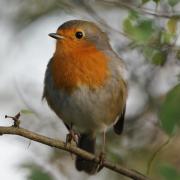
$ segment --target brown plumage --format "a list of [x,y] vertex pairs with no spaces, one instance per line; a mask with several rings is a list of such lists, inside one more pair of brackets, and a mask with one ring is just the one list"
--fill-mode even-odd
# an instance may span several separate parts
[[[45,97],[49,105],[69,128],[73,123],[73,129],[77,131],[81,134],[78,144],[79,147],[92,153],[95,153],[95,140],[98,133],[105,133],[108,128],[114,125],[114,129],[117,134],[121,133],[123,129],[125,111],[125,107],[127,96],[127,87],[124,74],[125,68],[123,62],[115,53],[112,49],[108,41],[108,37],[106,35],[98,26],[91,22],[79,20],[73,20],[65,23],[59,27],[56,33],[50,34],[50,36],[57,39],[55,52],[47,67],[44,84],[44,92],[43,97]],[[97,173],[96,164],[78,157],[76,158],[76,168],[80,171],[84,171],[90,174]]]

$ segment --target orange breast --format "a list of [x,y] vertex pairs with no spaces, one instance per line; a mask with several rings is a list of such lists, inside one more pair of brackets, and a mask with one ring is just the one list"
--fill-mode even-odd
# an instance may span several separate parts
[[[63,47],[63,51],[56,52],[54,55],[51,67],[52,69],[52,73],[55,86],[60,89],[64,89],[70,92],[77,87],[81,85],[85,85],[90,87],[90,88],[94,89],[103,85],[104,85],[105,82],[108,76],[108,58],[100,51],[99,51],[94,47],[84,49],[78,48],[69,50],[68,47]],[[65,50],[68,49],[67,51]]]

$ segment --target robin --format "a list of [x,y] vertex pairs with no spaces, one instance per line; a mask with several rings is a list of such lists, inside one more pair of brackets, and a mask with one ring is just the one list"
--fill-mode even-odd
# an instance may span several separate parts
[[[112,49],[107,36],[95,23],[81,20],[72,20],[66,22],[59,27],[55,33],[50,33],[49,36],[56,39],[56,48],[53,56],[48,63],[45,75],[43,96],[50,107],[64,123],[71,133],[76,131],[80,134],[78,142],[78,147],[83,149],[91,153],[95,153],[95,141],[98,133],[103,133],[103,150],[105,143],[105,134],[108,128],[113,126],[115,133],[120,134],[122,133],[124,121],[127,95],[127,87],[124,75],[125,68],[123,62]],[[77,156],[75,164],[77,170],[92,174],[97,173],[94,163]]]

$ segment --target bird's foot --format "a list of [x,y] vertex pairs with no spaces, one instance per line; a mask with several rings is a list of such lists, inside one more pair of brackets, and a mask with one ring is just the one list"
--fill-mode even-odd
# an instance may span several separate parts
[[99,162],[97,168],[96,172],[97,171],[98,172],[103,168],[105,160],[105,153],[104,152],[100,152],[99,157]]
[[72,129],[70,129],[68,134],[66,136],[66,147],[69,142],[71,145],[72,141],[76,143],[77,146],[78,144],[78,140],[80,136],[79,133],[76,132]]

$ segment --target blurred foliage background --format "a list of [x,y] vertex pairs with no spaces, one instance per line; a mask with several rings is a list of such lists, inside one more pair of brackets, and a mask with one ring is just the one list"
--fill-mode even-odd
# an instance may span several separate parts
[[[1,113],[15,113],[21,109],[22,115],[22,125],[29,129],[55,138],[64,139],[67,132],[62,124],[54,114],[50,111],[45,102],[41,103],[41,98],[43,83],[43,78],[47,62],[53,54],[54,42],[47,37],[47,33],[55,32],[56,28],[66,20],[75,19],[84,19],[93,21],[100,25],[103,30],[107,32],[111,43],[114,49],[124,60],[127,66],[128,72],[129,93],[125,129],[124,134],[119,137],[111,130],[108,133],[106,148],[107,154],[107,159],[149,175],[152,179],[163,180],[180,180],[180,133],[179,129],[180,123],[180,32],[180,0],[104,0],[100,1],[96,0],[13,0],[1,0],[0,15],[1,27],[0,31],[2,36],[1,39],[1,65],[0,69],[2,74],[0,83],[4,86],[0,88]],[[67,153],[59,150],[53,149],[37,143],[20,140],[23,142],[29,142],[28,149],[32,154],[31,158],[27,158],[20,162],[20,169],[27,171],[26,179],[32,180],[81,179],[128,179],[117,174],[104,169],[97,175],[90,177],[82,173],[76,172],[71,156]],[[97,141],[98,147],[102,146],[100,136]]]

